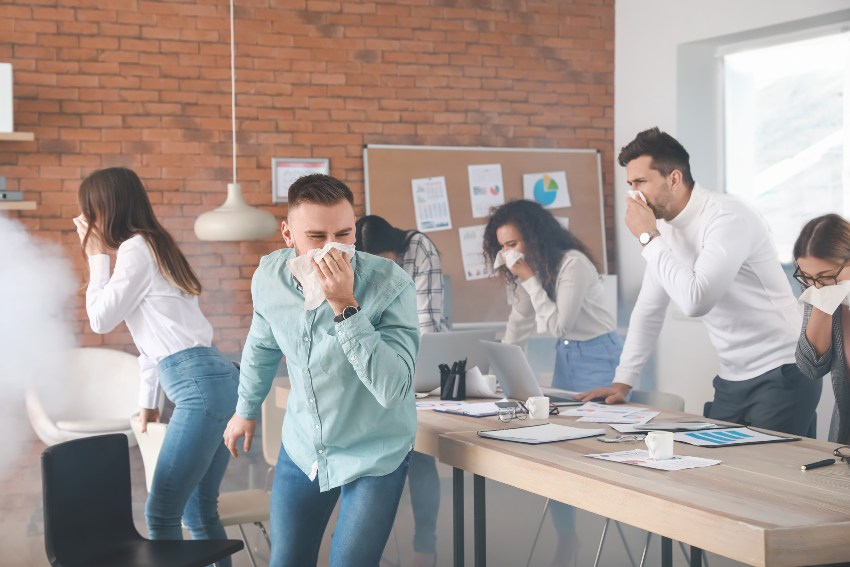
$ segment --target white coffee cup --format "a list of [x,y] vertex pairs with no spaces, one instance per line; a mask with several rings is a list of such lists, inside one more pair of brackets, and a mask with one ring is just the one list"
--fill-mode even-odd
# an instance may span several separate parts
[[546,396],[536,396],[528,398],[526,402],[526,407],[529,413],[529,418],[534,419],[548,419],[549,415],[549,398]]
[[673,458],[674,454],[673,448],[674,446],[674,433],[666,431],[652,431],[647,434],[645,440],[649,453],[651,459],[657,460],[661,460]]

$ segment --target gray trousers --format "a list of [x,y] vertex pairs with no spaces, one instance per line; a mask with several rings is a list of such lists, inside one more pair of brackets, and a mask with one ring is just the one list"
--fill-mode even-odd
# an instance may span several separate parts
[[815,422],[815,411],[822,392],[822,380],[810,380],[801,372],[795,364],[786,364],[754,378],[742,381],[728,381],[717,375],[714,379],[715,397],[705,417],[746,425],[750,425],[794,435],[806,436]]

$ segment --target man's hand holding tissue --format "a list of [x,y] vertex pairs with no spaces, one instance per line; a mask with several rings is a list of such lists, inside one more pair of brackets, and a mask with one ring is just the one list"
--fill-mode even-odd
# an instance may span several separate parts
[[657,229],[657,224],[654,212],[645,202],[629,197],[627,200],[627,207],[625,217],[625,223],[630,231],[635,237],[639,237],[643,233],[647,233]]
[[354,274],[350,259],[346,254],[335,248],[331,248],[319,261],[313,263],[313,267],[327,300],[335,315],[340,314],[347,306],[358,306],[353,290],[354,282]]

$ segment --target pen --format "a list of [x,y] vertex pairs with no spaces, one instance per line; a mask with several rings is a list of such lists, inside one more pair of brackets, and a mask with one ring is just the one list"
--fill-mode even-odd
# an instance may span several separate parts
[[802,465],[800,470],[810,470],[822,467],[831,465],[835,463],[835,459],[830,458],[820,461],[808,464]]

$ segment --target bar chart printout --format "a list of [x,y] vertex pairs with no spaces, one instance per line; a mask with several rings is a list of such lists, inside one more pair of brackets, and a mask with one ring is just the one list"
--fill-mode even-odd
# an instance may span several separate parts
[[800,438],[780,436],[760,432],[744,427],[707,431],[681,432],[675,433],[674,440],[702,447],[716,447],[734,445],[766,443],[770,442],[793,441]]

